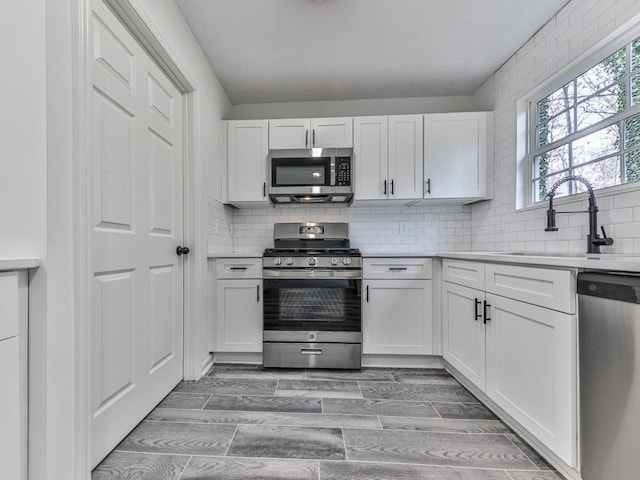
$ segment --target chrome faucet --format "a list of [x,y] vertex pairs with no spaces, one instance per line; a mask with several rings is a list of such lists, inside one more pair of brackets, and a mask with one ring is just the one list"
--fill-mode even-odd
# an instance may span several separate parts
[[555,224],[555,217],[556,213],[580,213],[585,211],[576,211],[556,212],[553,207],[553,200],[556,191],[559,186],[569,181],[576,181],[585,185],[588,191],[589,199],[589,204],[587,212],[589,217],[589,231],[587,235],[587,253],[600,253],[600,246],[604,245],[608,246],[613,244],[613,239],[607,236],[603,226],[601,229],[603,237],[600,237],[597,231],[597,215],[598,209],[596,205],[596,201],[592,186],[584,177],[575,175],[569,175],[554,183],[548,193],[549,203],[549,207],[547,211],[547,226],[544,231],[557,231],[558,229]]

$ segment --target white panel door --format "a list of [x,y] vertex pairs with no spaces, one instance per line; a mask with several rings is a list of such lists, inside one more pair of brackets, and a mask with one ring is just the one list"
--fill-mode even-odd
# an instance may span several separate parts
[[388,136],[389,174],[389,199],[423,199],[423,115],[417,115],[388,116]]
[[21,402],[21,386],[19,362],[19,338],[15,336],[1,341],[0,342],[0,457],[2,462],[3,478],[19,480],[25,478],[25,474],[22,462],[22,450],[23,438],[21,414],[22,407]]
[[227,140],[228,155],[227,159],[228,183],[228,202],[261,202],[268,203],[266,177],[268,149],[268,122],[264,120],[253,120],[249,121],[228,121]]
[[182,97],[178,91],[101,1],[95,0],[92,4],[90,27],[92,40],[90,77],[91,113],[90,129],[92,150],[88,160],[92,197],[88,206],[91,220],[90,259],[92,319],[92,462],[95,466],[182,378],[183,350],[183,275],[182,258],[176,255],[176,247],[182,244],[183,234],[182,205]]
[[569,465],[576,465],[577,413],[575,409],[577,388],[576,361],[576,317],[496,295],[487,294],[487,302],[491,305],[487,327],[487,364],[486,393],[513,418],[545,444]]
[[482,112],[469,113],[432,114],[424,116],[424,154],[425,182],[428,182],[424,194],[424,198],[480,198],[487,195],[487,112]]
[[381,354],[420,355],[432,353],[432,320],[431,316],[432,300],[431,280],[371,280],[365,282],[363,300],[363,354]]
[[442,316],[443,320],[443,357],[467,378],[484,391],[485,387],[485,327],[483,319],[483,303],[485,296],[484,292],[463,286],[447,282],[443,282]]
[[373,116],[371,117],[354,117],[355,190],[354,195],[354,200],[373,200],[386,199],[388,195],[387,185],[388,177],[387,116]]

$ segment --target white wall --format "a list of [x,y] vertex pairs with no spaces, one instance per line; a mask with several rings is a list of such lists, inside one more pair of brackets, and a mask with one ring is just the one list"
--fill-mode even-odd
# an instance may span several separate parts
[[384,115],[432,113],[467,111],[473,111],[473,100],[471,96],[445,96],[441,97],[428,97],[354,100],[334,101],[321,101],[232,105],[229,119],[260,119],[283,118],[321,117]]
[[[512,250],[586,252],[587,214],[558,215],[558,233],[545,232],[546,205],[516,213],[516,103],[591,49],[626,27],[630,19],[640,14],[640,2],[632,0],[607,1],[589,0],[573,0],[563,9],[496,72],[493,80],[495,101],[495,192],[493,201],[483,202],[473,206],[473,250]],[[608,235],[616,239],[613,247],[602,248],[603,252],[640,253],[640,192],[608,194],[596,193],[601,214],[598,221],[606,227]],[[558,210],[586,210],[586,202],[583,198],[566,205],[558,206]],[[504,223],[504,230],[499,229]]]
[[46,102],[45,41],[45,0],[4,1],[0,3],[0,58],[2,62],[2,74],[0,78],[0,103],[2,110],[0,117],[0,257],[42,257],[44,252],[46,239]]

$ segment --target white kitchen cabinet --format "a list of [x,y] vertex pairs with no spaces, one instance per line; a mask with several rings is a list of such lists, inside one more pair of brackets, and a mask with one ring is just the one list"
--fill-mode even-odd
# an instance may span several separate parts
[[355,117],[354,122],[355,185],[354,200],[383,200],[387,199],[408,200],[423,199],[423,138],[422,115],[397,115],[399,116]]
[[3,478],[19,480],[23,480],[27,478],[27,364],[27,271],[0,272],[0,462]]
[[571,467],[577,467],[577,321],[575,313],[575,271],[443,259],[443,357],[447,362],[484,392],[500,408]]
[[224,258],[216,260],[216,352],[262,352],[262,300],[261,258]]
[[250,121],[229,121],[227,127],[227,177],[228,182],[227,193],[229,203],[241,203],[246,202],[268,204],[266,182],[267,178],[268,134],[268,120],[252,120]]
[[388,198],[388,192],[385,187],[388,182],[388,124],[386,116],[373,116],[369,117],[354,117],[354,147],[355,183],[354,200],[383,200]]
[[421,258],[366,258],[363,267],[363,354],[426,355],[432,353],[432,298],[431,259]]
[[337,118],[297,119],[278,119],[269,121],[269,149],[335,148],[353,148],[353,117],[339,117]]
[[575,390],[576,376],[576,316],[487,293],[487,301],[490,306],[486,327],[486,394],[507,413],[553,451],[569,465],[576,465],[576,428],[577,423]]
[[442,305],[443,325],[443,357],[462,374],[477,386],[484,391],[485,387],[485,363],[486,359],[485,328],[482,313],[486,292],[445,281],[442,289],[443,295]]
[[424,199],[476,199],[489,198],[487,169],[492,147],[492,112],[473,112],[471,113],[456,113],[428,114],[424,116]]

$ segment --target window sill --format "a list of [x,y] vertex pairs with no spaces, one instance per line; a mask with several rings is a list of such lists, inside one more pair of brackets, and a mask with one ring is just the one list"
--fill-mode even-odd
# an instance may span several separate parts
[[[629,193],[640,192],[640,181],[593,190],[596,198],[596,199],[615,196]],[[588,196],[586,192],[583,192],[567,196],[554,197],[554,206],[563,205],[573,203],[580,201],[587,200]],[[540,209],[548,209],[548,200],[532,203],[520,208],[516,208],[515,212],[534,211]]]

